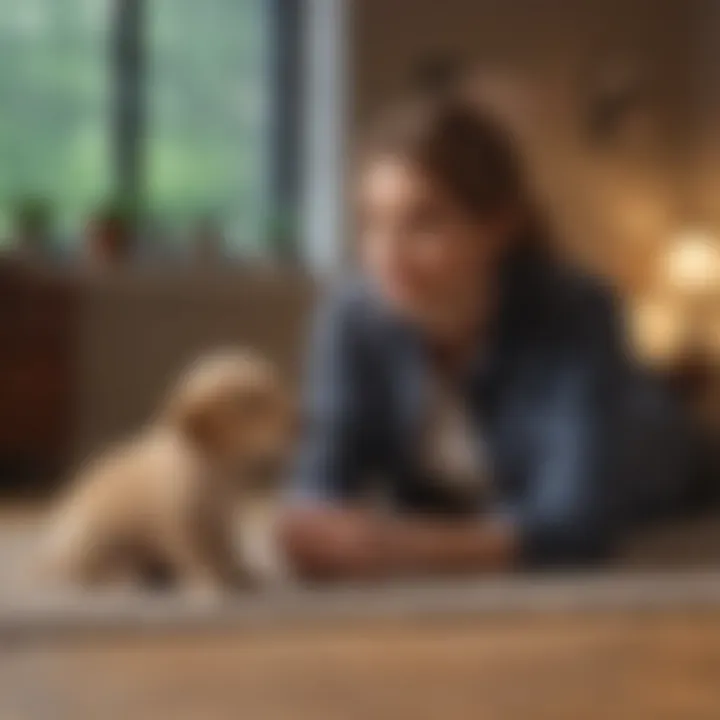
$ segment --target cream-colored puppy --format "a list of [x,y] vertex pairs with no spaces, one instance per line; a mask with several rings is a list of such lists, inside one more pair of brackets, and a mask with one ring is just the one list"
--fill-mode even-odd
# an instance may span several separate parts
[[[275,369],[265,360],[245,351],[229,351],[206,357],[191,367],[172,391],[158,418],[140,435],[102,455],[83,470],[58,509],[50,535],[48,552],[52,568],[65,580],[86,584],[139,582],[156,573],[178,585],[210,594],[245,580],[249,574],[234,546],[237,534],[234,526],[239,506],[272,494],[271,476],[277,473],[289,447],[292,422],[291,404]],[[270,573],[282,572],[267,558],[265,569]],[[253,570],[262,573],[263,560]]]

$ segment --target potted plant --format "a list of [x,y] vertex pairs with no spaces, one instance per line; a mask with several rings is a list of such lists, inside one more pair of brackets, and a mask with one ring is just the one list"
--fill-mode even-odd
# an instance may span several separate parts
[[18,200],[15,206],[13,214],[13,239],[15,247],[22,256],[34,259],[44,258],[51,249],[52,237],[53,209],[49,201],[39,196],[27,196]]
[[137,209],[135,205],[121,200],[111,200],[99,207],[90,217],[86,227],[84,249],[87,260],[94,265],[103,266],[115,266],[123,264],[130,258],[134,249],[135,229],[137,214]]
[[200,267],[215,267],[221,265],[226,257],[226,242],[221,223],[212,213],[206,213],[197,219],[192,232],[192,252],[194,263]]

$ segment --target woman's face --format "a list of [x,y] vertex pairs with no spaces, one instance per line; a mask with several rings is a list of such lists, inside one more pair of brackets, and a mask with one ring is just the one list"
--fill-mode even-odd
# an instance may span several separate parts
[[395,310],[432,333],[453,333],[477,321],[487,307],[497,263],[506,235],[498,223],[481,223],[476,220],[424,173],[410,164],[396,159],[384,159],[373,162],[364,173],[360,190],[361,225],[359,255],[363,268]]

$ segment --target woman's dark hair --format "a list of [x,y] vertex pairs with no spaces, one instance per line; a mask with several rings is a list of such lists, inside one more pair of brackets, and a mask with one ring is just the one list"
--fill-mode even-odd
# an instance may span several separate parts
[[417,87],[377,120],[369,129],[362,147],[362,157],[366,160],[384,156],[393,156],[413,162],[475,217],[484,218],[508,211],[529,214],[530,206],[525,181],[523,164],[511,133],[495,116],[476,101],[451,88],[437,88]]

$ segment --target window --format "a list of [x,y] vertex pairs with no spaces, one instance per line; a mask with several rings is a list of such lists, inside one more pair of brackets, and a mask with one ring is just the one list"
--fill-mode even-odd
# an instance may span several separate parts
[[268,3],[262,0],[151,0],[148,13],[147,154],[147,196],[150,206],[163,223],[183,224],[208,214],[221,223],[233,245],[251,252],[262,250],[263,236],[270,211],[268,198],[270,138],[266,136],[269,126],[266,114],[269,108],[269,54],[266,49]]
[[92,207],[111,191],[112,175],[110,164],[109,130],[108,39],[109,0],[0,0],[0,207],[1,237],[7,237],[15,206],[31,198],[42,198],[53,206],[60,237],[75,230]]
[[240,253],[264,254],[276,249],[278,222],[294,216],[287,178],[277,182],[277,167],[294,168],[285,158],[279,165],[274,153],[293,153],[295,114],[287,106],[289,72],[297,72],[297,58],[287,59],[298,47],[290,42],[300,2],[273,0],[0,0],[0,204],[1,236],[7,237],[18,202],[39,198],[51,208],[57,235],[69,245],[76,241],[88,216],[101,203],[127,200],[129,194],[163,237],[182,244],[197,222],[210,219],[221,228],[228,244]]

